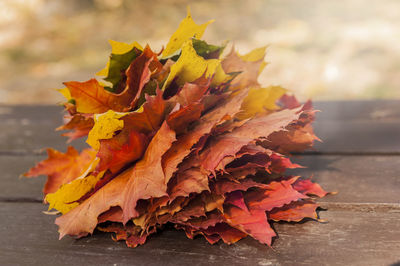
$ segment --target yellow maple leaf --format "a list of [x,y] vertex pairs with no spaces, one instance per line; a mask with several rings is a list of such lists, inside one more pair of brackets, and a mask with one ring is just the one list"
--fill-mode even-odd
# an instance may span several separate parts
[[[112,51],[110,52],[113,54],[124,54],[130,51],[134,48],[139,48],[137,49],[143,50],[143,48],[140,44],[135,41],[130,44],[122,42],[115,41],[113,40],[109,40],[109,42],[111,46]],[[106,77],[108,75],[110,62],[109,60],[106,65],[103,69],[96,73],[96,75],[100,76],[104,76]]]
[[193,46],[192,40],[191,39],[184,42],[182,46],[182,52],[177,62],[172,65],[170,72],[164,84],[163,89],[164,89],[177,77],[176,81],[178,85],[182,85],[186,82],[191,82],[202,76],[205,72],[205,78],[211,77],[213,74],[214,76],[212,83],[214,85],[220,84],[225,81],[229,78],[222,69],[221,62],[219,59],[209,59],[207,60],[197,54]]
[[[255,49],[244,55],[239,55],[240,58],[245,61],[250,62],[254,62],[265,58],[266,50],[267,46],[263,46]],[[260,66],[259,70],[259,74],[261,73],[267,64],[267,63],[263,61]]]
[[165,58],[170,56],[176,53],[188,39],[193,38],[200,39],[204,33],[205,29],[211,23],[215,20],[211,20],[203,24],[199,25],[196,24],[191,17],[190,9],[188,6],[187,13],[187,17],[181,21],[180,25],[176,31],[171,37],[167,45],[162,54],[162,57]]
[[95,123],[93,127],[90,131],[86,142],[93,148],[97,151],[100,147],[99,139],[109,139],[113,137],[115,131],[120,130],[125,126],[123,120],[118,119],[124,116],[129,113],[122,113],[116,112],[109,110],[102,114],[95,114],[94,119]]
[[271,86],[266,88],[251,88],[248,94],[244,100],[241,106],[241,111],[236,117],[239,119],[245,119],[253,117],[259,113],[264,113],[275,110],[279,107],[276,104],[276,102],[287,90],[279,86]]
[[68,100],[72,99],[72,98],[71,94],[68,88],[64,87],[65,88],[57,89],[56,89],[58,92],[62,94],[67,101],[70,101]]
[[83,178],[78,178],[67,184],[62,185],[57,191],[53,193],[47,194],[45,199],[49,204],[49,210],[55,209],[63,214],[67,213],[74,208],[79,205],[78,200],[93,189],[98,181],[104,176],[105,170],[96,175],[89,175]]

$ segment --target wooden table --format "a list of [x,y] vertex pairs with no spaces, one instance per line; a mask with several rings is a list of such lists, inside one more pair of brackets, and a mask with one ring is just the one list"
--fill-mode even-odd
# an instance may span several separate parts
[[326,223],[310,221],[299,224],[277,223],[273,225],[280,235],[274,242],[272,249],[249,238],[240,241],[234,245],[218,244],[211,246],[203,238],[187,239],[183,232],[168,229],[151,237],[146,244],[135,249],[127,248],[123,242],[114,243],[108,234],[98,233],[91,237],[75,240],[69,237],[58,240],[57,226],[53,224],[54,217],[41,213],[47,208],[41,204],[41,190],[45,178],[22,180],[18,176],[44,157],[42,148],[49,146],[65,151],[65,139],[52,129],[61,124],[61,107],[35,106],[0,106],[0,185],[0,265],[208,265],[212,264],[225,265],[390,265],[400,262],[400,101],[359,101],[355,102],[317,102],[316,108],[322,110],[315,125],[317,135],[325,141],[316,145],[314,150],[297,156],[293,160],[309,167],[291,172],[307,176],[314,175],[314,179],[329,191],[340,191],[337,195],[320,200],[321,206],[329,210],[320,212],[321,218],[330,221]]

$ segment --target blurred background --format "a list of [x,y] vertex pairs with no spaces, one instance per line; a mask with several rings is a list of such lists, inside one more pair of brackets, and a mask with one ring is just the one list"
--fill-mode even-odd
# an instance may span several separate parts
[[322,0],[220,0],[198,1],[168,0],[149,1],[127,0],[0,0],[0,103],[15,104],[55,104],[63,99],[53,88],[62,88],[62,82],[71,80],[84,81],[90,78],[106,64],[110,50],[108,39],[127,42],[137,41],[142,44],[149,43],[153,49],[158,50],[164,45],[186,15],[186,6],[190,5],[194,20],[199,24],[212,19],[217,19],[207,30],[203,38],[209,42],[219,44],[226,40],[232,41],[240,53],[245,53],[256,47],[269,45],[266,59],[269,64],[259,78],[263,85],[281,85],[295,92],[303,100],[309,97],[318,100],[400,99],[400,0],[348,0],[344,1]]

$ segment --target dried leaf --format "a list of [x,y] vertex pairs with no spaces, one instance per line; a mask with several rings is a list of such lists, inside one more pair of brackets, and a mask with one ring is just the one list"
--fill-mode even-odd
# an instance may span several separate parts
[[69,183],[62,185],[56,192],[47,194],[45,199],[49,204],[49,210],[54,209],[59,211],[64,214],[68,212],[80,204],[77,201],[87,193],[94,188],[95,185],[104,174],[104,171],[96,175],[88,175],[87,177],[79,178],[74,180]]
[[64,83],[67,87],[76,103],[76,108],[78,112],[83,113],[87,113],[92,114],[97,113],[101,113],[105,112],[109,110],[119,111],[123,111],[124,107],[120,105],[116,99],[118,96],[104,89],[104,88],[97,80],[93,79],[85,82],[79,82],[73,81]]
[[149,82],[151,75],[159,72],[162,68],[162,64],[158,61],[157,56],[150,48],[148,44],[143,51],[143,53],[134,60],[130,65],[126,72],[127,79],[126,80],[126,87],[124,91],[120,93],[120,97],[125,100],[120,104],[124,106],[130,106],[128,108],[132,109],[138,106],[138,101],[144,96],[142,91],[145,85]]
[[273,209],[272,211],[268,213],[269,218],[276,221],[299,222],[305,218],[318,219],[318,214],[317,216],[316,210],[319,206],[317,204],[309,201],[296,201],[298,202],[293,202],[280,208]]
[[[238,89],[246,87],[259,87],[258,78],[260,71],[265,65],[263,57],[258,55],[255,57],[259,60],[253,61],[247,61],[241,58],[235,51],[233,47],[231,51],[221,62],[223,70],[227,73],[235,73],[240,72],[232,81],[232,89]],[[252,56],[248,56],[252,59]]]
[[51,148],[47,149],[48,159],[38,163],[38,164],[23,175],[27,177],[35,177],[41,175],[47,175],[48,178],[43,190],[44,194],[53,193],[59,189],[61,185],[66,184],[79,177],[83,174],[92,163],[95,157],[95,151],[88,149],[83,150],[80,154],[71,146],[69,146],[66,153],[62,153]]
[[221,66],[220,60],[216,59],[209,59],[207,60],[198,55],[193,47],[192,40],[186,40],[182,45],[182,51],[180,56],[177,62],[172,66],[169,74],[164,84],[163,89],[167,88],[174,79],[178,85],[182,85],[186,82],[191,82],[201,77],[205,73],[206,78],[213,76],[212,85],[220,84],[228,80],[230,78],[225,73]]
[[188,7],[187,13],[187,17],[181,21],[179,27],[175,33],[171,37],[167,45],[162,54],[162,57],[166,58],[176,53],[182,46],[184,42],[193,37],[199,39],[201,38],[206,28],[209,24],[213,22],[213,19],[201,25],[197,25],[193,20],[191,16],[190,10]]
[[97,170],[102,171],[109,169],[112,173],[116,173],[125,166],[128,162],[133,162],[141,158],[145,151],[148,143],[148,139],[145,135],[134,130],[124,130],[116,136],[110,139],[104,139],[100,140],[99,150],[97,156],[100,160]]
[[288,180],[276,181],[271,182],[267,185],[266,189],[261,189],[255,190],[245,194],[245,199],[250,209],[268,211],[272,210],[274,208],[281,207],[286,204],[302,199],[307,198],[307,197],[293,188],[292,185],[298,177],[294,177]]
[[[113,87],[118,85],[122,77],[121,73],[125,71],[133,60],[138,56],[143,49],[136,41],[130,44],[109,40],[112,50],[109,61],[107,63],[106,67],[102,70],[97,73],[97,75],[106,77],[105,80],[112,83]],[[114,92],[115,91],[114,87],[109,89]]]
[[124,116],[128,113],[117,113],[111,110],[110,110],[105,113],[96,115],[94,116],[95,123],[88,135],[87,143],[94,149],[97,150],[100,148],[100,140],[109,139],[113,137],[115,132],[124,128],[124,121],[119,119]]
[[243,210],[239,208],[232,205],[228,205],[224,210],[224,214],[228,224],[233,227],[251,236],[256,239],[260,242],[264,244],[271,245],[272,237],[276,236],[276,234],[272,228],[271,228],[264,210],[254,210],[250,209],[250,211]]
[[71,117],[67,123],[57,128],[56,130],[74,130],[71,132],[63,133],[62,136],[66,136],[69,137],[68,143],[69,142],[78,138],[82,137],[87,136],[94,125],[93,115],[86,115],[77,113]]
[[308,195],[312,195],[320,197],[323,197],[329,193],[324,190],[323,190],[319,184],[311,182],[311,180],[309,179],[298,179],[293,185],[294,189],[295,189],[301,193],[304,194]]
[[205,190],[209,191],[209,184],[208,177],[207,173],[202,172],[200,168],[192,168],[182,172],[178,172],[174,178],[174,183],[170,184],[171,190],[168,194],[170,195],[170,200],[174,200],[178,197],[186,197],[193,193],[200,193]]
[[276,104],[276,101],[287,91],[279,86],[271,86],[266,88],[252,88],[242,104],[242,112],[236,116],[240,119],[245,119],[253,117],[258,114],[270,112],[279,108]]

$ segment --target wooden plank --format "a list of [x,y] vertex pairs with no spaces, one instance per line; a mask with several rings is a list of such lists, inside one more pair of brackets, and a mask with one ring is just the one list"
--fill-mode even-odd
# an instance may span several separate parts
[[[316,144],[315,150],[322,153],[393,153],[400,154],[400,107],[400,101],[337,101],[333,102],[316,102],[314,106],[322,112],[317,115],[317,121],[315,125],[316,134],[325,142]],[[0,107],[0,148],[1,153],[27,153],[37,152],[44,147],[53,147],[64,151],[66,146],[64,137],[59,136],[59,132],[53,130],[62,123],[62,108],[58,106],[4,106]],[[79,147],[85,147],[84,141],[72,142]]]
[[[64,151],[66,150],[66,138],[61,136],[60,137],[60,132],[55,132],[55,128],[62,124],[62,119],[63,115],[61,106],[6,106],[2,105],[0,108],[0,152],[4,154],[10,153],[13,154],[38,153],[43,153],[45,147],[52,147]],[[75,141],[74,146],[80,147],[84,146],[82,141]]]
[[315,143],[315,151],[322,153],[366,153],[370,154],[377,153],[389,153],[400,154],[400,100],[394,100],[392,101],[351,101],[315,102],[315,108],[322,111],[317,116],[315,127],[315,131],[318,137],[323,140],[323,143]]
[[34,201],[42,201],[42,189],[46,179],[45,177],[29,178],[20,177],[23,173],[27,171],[39,161],[45,159],[44,155],[36,156],[31,155],[17,156],[4,156],[0,156],[0,201],[5,201],[22,200],[22,199]]
[[201,237],[191,240],[187,239],[183,232],[170,229],[164,231],[150,238],[146,244],[135,249],[127,248],[123,242],[114,243],[108,234],[97,233],[93,236],[77,240],[67,237],[58,241],[57,226],[53,224],[54,216],[48,216],[41,213],[44,207],[37,203],[0,203],[0,209],[2,216],[0,223],[1,232],[0,245],[0,265],[7,265],[128,265],[207,265],[211,264],[232,265],[367,265],[388,265],[399,260],[400,256],[400,223],[396,222],[400,217],[400,210],[395,210],[389,213],[385,212],[366,212],[355,209],[344,211],[336,209],[320,212],[321,218],[329,220],[329,223],[320,223],[312,221],[299,224],[275,223],[274,226],[279,234],[279,238],[274,243],[272,249],[249,238],[240,241],[236,244],[230,246],[223,244],[210,245]]
[[[308,167],[304,169],[289,170],[288,174],[300,175],[307,177],[314,175],[313,179],[322,185],[326,190],[333,191],[339,191],[338,195],[326,197],[323,201],[336,202],[369,203],[399,203],[398,193],[400,190],[400,156],[316,156],[292,157],[294,161]],[[29,179],[19,179],[18,176],[27,170],[37,162],[46,157],[43,156],[1,156],[0,165],[0,200],[11,199],[26,198],[38,201],[43,197],[41,191],[46,177],[41,177]]]
[[292,157],[293,161],[307,167],[308,168],[289,170],[287,174],[300,175],[306,177],[313,176],[313,180],[319,183],[322,187],[328,191],[339,191],[337,195],[325,197],[324,201],[332,202],[363,203],[400,203],[399,193],[400,189],[400,156],[314,156]]

